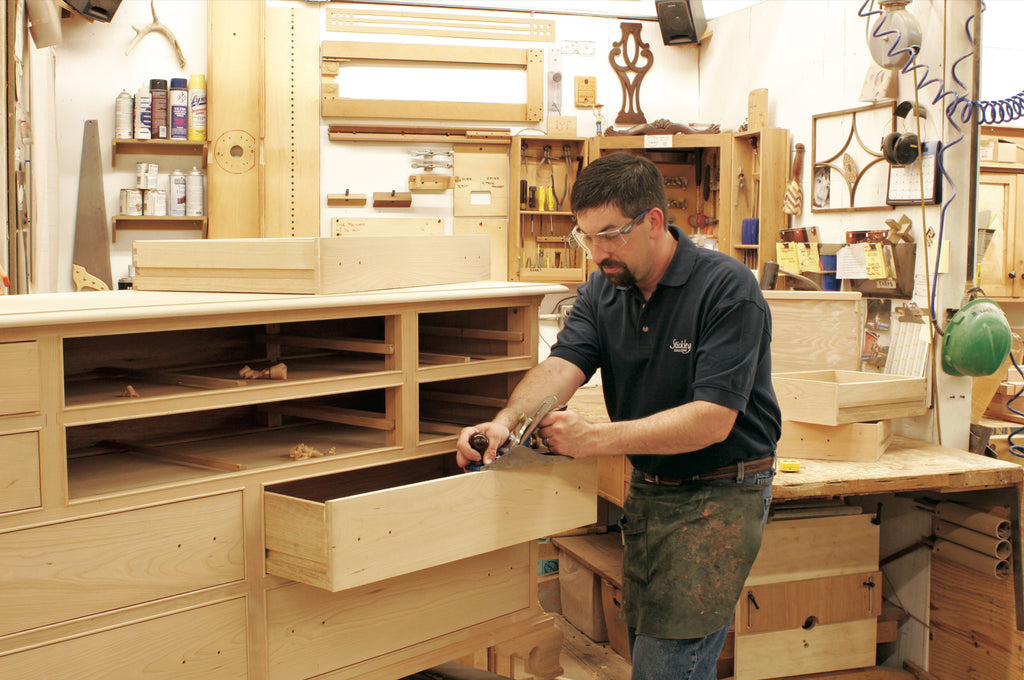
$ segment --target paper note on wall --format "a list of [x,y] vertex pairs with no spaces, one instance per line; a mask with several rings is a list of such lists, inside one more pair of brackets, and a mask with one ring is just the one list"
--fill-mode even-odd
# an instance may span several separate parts
[[889,278],[889,274],[886,266],[881,244],[872,243],[862,244],[864,250],[867,278],[875,280]]
[[780,269],[791,272],[799,273],[800,269],[799,256],[795,243],[776,243],[776,251],[777,259]]
[[837,254],[837,268],[836,275],[837,279],[863,279],[867,278],[867,273],[863,247],[856,246],[844,246]]
[[818,246],[816,243],[796,243],[791,245],[797,246],[798,259],[799,263],[799,272],[818,272],[822,271],[820,261]]

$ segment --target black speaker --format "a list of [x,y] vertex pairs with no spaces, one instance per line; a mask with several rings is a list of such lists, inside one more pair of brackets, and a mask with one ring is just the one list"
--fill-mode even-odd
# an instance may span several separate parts
[[701,0],[656,0],[656,11],[665,46],[666,45],[699,44],[700,38],[706,29],[707,24]]

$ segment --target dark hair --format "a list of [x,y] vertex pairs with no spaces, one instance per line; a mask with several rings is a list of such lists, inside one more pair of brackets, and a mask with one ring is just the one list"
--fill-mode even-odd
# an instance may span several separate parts
[[598,158],[581,170],[573,186],[571,196],[571,205],[574,213],[607,205],[616,206],[624,216],[633,217],[653,207],[659,207],[667,217],[667,199],[663,177],[657,166],[647,158],[624,152],[618,152]]

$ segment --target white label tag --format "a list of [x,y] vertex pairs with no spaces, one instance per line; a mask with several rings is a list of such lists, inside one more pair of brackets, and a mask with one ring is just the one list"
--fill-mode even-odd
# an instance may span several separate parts
[[644,135],[644,144],[645,148],[672,148],[672,135]]

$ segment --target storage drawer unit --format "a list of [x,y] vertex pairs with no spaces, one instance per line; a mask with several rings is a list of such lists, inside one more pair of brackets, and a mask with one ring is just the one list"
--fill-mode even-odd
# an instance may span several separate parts
[[504,470],[461,474],[449,454],[270,486],[264,494],[264,507],[268,573],[290,578],[334,592],[470,557],[588,524],[596,520],[596,466],[594,458]]

